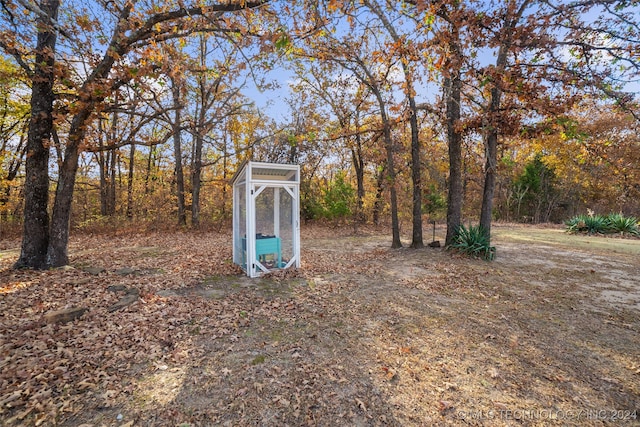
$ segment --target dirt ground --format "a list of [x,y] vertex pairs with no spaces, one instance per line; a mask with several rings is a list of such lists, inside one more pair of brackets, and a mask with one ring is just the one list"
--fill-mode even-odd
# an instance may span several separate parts
[[[570,426],[640,426],[640,241],[569,235],[557,228],[499,225],[494,228],[497,259],[492,262],[465,258],[439,249],[390,249],[388,230],[362,230],[356,235],[345,229],[303,228],[302,269],[259,279],[246,279],[231,262],[230,233],[184,233],[94,236],[74,235],[70,249],[71,268],[40,272],[10,270],[18,255],[19,241],[0,241],[0,418],[5,425],[116,426]],[[45,314],[68,307],[88,308],[80,318],[65,324],[47,324]],[[139,300],[121,309],[109,311],[131,288],[140,294]],[[430,242],[431,230],[425,230],[425,240]]]

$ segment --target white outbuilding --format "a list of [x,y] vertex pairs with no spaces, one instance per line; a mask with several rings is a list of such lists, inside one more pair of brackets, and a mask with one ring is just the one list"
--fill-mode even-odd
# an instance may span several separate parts
[[233,262],[238,265],[252,278],[278,269],[295,268],[300,267],[300,217],[299,198],[300,170],[299,165],[268,163],[247,161],[242,164],[232,179],[233,193]]

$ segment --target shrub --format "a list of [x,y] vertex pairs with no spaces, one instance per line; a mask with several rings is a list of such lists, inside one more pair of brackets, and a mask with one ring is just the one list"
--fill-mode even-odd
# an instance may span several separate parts
[[495,258],[496,248],[490,245],[490,237],[486,230],[481,226],[471,226],[467,229],[464,225],[460,225],[456,231],[453,242],[449,247],[470,256],[491,260]]
[[350,183],[346,181],[345,173],[339,172],[335,177],[333,181],[330,182],[329,187],[325,190],[323,199],[324,211],[324,216],[330,220],[346,218],[348,216],[352,214],[351,207],[355,201],[355,192]]
[[553,167],[547,164],[544,154],[538,153],[533,159],[526,164],[523,173],[513,181],[513,206],[516,217],[522,220],[526,218],[532,219],[534,223],[544,222],[549,221],[551,214],[557,206],[558,196],[558,178]]
[[423,210],[432,218],[443,218],[446,212],[447,204],[446,196],[440,192],[438,190],[434,184],[430,184],[429,189],[424,196],[424,201],[425,201]]

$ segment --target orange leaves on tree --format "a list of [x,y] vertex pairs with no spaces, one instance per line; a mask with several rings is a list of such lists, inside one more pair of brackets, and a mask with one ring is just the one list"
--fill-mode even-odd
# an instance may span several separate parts
[[88,16],[84,15],[79,15],[77,16],[76,17],[76,23],[82,30],[89,31],[93,30],[95,25],[95,22],[91,20]]

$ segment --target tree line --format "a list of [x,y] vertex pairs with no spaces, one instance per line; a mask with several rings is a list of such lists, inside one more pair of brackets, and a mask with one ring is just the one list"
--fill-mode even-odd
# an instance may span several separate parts
[[[180,226],[198,227],[204,221],[223,221],[230,215],[228,180],[243,159],[297,163],[302,166],[302,214],[307,219],[374,221],[390,218],[392,247],[400,247],[401,224],[411,223],[412,247],[421,247],[424,215],[447,222],[446,243],[450,243],[464,218],[477,218],[489,238],[493,219],[545,221],[583,207],[613,206],[622,211],[636,211],[640,185],[638,170],[637,104],[632,89],[638,78],[638,1],[564,1],[516,0],[490,2],[469,0],[353,1],[235,1],[206,4],[121,2],[64,3],[53,0],[2,1],[0,37],[3,100],[0,129],[2,139],[1,220],[6,223],[16,216],[24,229],[19,267],[45,268],[66,265],[70,225],[116,215],[129,219],[171,216]],[[278,122],[252,103],[247,86],[269,89],[268,70],[285,69],[290,76],[289,119]]]

